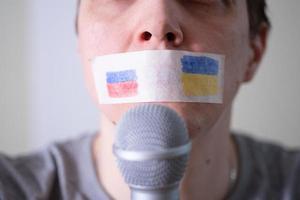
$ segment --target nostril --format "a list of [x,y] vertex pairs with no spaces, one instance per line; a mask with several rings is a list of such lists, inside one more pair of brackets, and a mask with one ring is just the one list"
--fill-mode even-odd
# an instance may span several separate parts
[[171,32],[168,32],[166,35],[167,40],[170,42],[174,41],[175,39],[175,34]]
[[147,41],[151,39],[152,35],[150,32],[146,31],[142,33],[141,38],[143,40]]

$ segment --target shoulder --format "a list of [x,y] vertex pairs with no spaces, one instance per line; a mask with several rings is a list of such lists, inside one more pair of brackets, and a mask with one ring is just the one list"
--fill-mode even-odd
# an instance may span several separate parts
[[235,134],[234,136],[239,150],[240,170],[241,179],[240,184],[244,187],[253,192],[252,195],[257,195],[257,197],[266,197],[261,199],[300,199],[300,194],[298,191],[300,187],[300,150],[298,149],[287,148],[278,144],[255,139],[251,137],[244,135]]
[[[80,181],[97,183],[94,177],[93,161],[91,155],[92,142],[95,134],[85,134],[80,137],[63,142],[53,143],[43,150],[30,154],[12,157],[0,154],[0,199],[46,199],[50,198],[59,199],[63,196],[72,199],[74,195],[87,196],[83,193],[87,192],[87,188],[82,187]],[[92,178],[88,179],[83,176],[89,174]]]
[[0,153],[0,196],[2,196],[2,199],[26,199],[30,197],[30,193],[34,193],[36,191],[41,189],[41,184],[42,178],[50,184],[54,178],[55,167],[52,157],[48,150],[44,150],[39,152],[33,153],[26,155],[22,155],[15,157],[11,157]]

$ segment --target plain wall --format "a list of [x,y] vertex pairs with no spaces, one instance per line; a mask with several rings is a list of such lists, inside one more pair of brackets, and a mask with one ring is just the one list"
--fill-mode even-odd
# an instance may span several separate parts
[[[86,130],[91,131],[96,130],[98,125],[98,111],[92,103],[85,89],[81,68],[76,49],[76,36],[74,30],[75,0],[69,1],[54,0],[50,1],[33,0],[29,1],[7,0],[1,0],[0,5],[0,93],[0,151],[13,154],[44,147],[51,142],[81,135]],[[252,134],[257,137],[271,139],[292,146],[300,146],[300,137],[298,130],[300,111],[299,103],[300,99],[300,84],[298,76],[300,71],[299,62],[300,42],[299,38],[300,32],[299,12],[300,4],[298,0],[283,1],[277,0],[271,0],[269,11],[273,26],[266,56],[253,82],[242,87],[234,107],[232,125],[234,129]]]
[[12,152],[12,153],[29,149],[28,141],[29,133],[29,90],[28,86],[29,70],[27,50],[27,45],[26,43],[28,38],[27,31],[27,18],[26,14],[27,10],[27,4],[25,1],[11,0],[1,0],[0,3],[0,151]]
[[83,70],[81,66],[77,50],[75,23],[76,0],[71,1],[51,0],[31,0],[28,13],[30,36],[29,40],[30,46],[28,46],[30,67],[30,103],[31,101],[29,126],[30,128],[29,140],[31,148],[42,148],[52,141],[59,140],[64,140],[71,137],[76,137],[86,132],[93,132],[97,130],[98,126],[98,112],[86,90],[83,75]]
[[75,13],[76,1],[46,0],[32,0],[28,1],[8,0],[0,0],[0,33],[1,39],[0,52],[0,84],[1,93],[0,100],[0,151],[12,154],[27,152],[43,148],[51,142],[78,136],[86,132],[96,132],[98,125],[98,112],[88,95],[83,78],[82,70],[77,52],[75,28]]

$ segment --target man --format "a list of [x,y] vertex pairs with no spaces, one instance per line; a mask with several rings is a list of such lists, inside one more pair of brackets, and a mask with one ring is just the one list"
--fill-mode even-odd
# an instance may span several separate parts
[[[77,24],[79,50],[83,65],[90,94],[97,101],[91,61],[98,56],[145,50],[184,50],[194,52],[206,52],[225,55],[223,104],[156,102],[174,110],[185,120],[192,143],[192,147],[186,171],[180,186],[181,199],[195,200],[202,199],[208,200],[213,199],[300,199],[300,194],[297,189],[300,185],[300,152],[289,152],[278,146],[258,142],[244,136],[230,134],[230,123],[232,104],[240,85],[252,79],[265,52],[270,23],[265,13],[265,0],[188,0],[184,1],[170,0],[139,0],[135,1],[99,0],[82,0],[79,4]],[[101,111],[101,130],[96,136],[86,136],[77,140],[52,145],[44,152],[13,159],[2,156],[0,160],[0,199],[130,199],[130,191],[121,176],[111,150],[115,135],[116,126],[124,113],[130,108],[135,107],[137,103],[124,104],[98,104]]]

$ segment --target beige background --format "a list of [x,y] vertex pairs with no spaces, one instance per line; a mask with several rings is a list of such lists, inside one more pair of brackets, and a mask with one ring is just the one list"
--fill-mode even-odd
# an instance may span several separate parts
[[[11,154],[26,152],[42,148],[50,142],[78,136],[86,130],[97,130],[97,111],[89,98],[85,89],[80,65],[76,50],[76,38],[74,30],[75,1],[45,0],[32,0],[28,1],[10,0],[0,0],[0,7],[0,151]],[[255,79],[252,83],[242,87],[235,104],[232,124],[233,128],[256,136],[260,138],[265,138],[291,146],[300,146],[299,122],[300,110],[300,83],[299,79],[300,69],[300,26],[299,15],[300,1],[296,0],[283,1],[279,0],[269,0],[270,7],[269,12],[273,25],[267,54]]]

